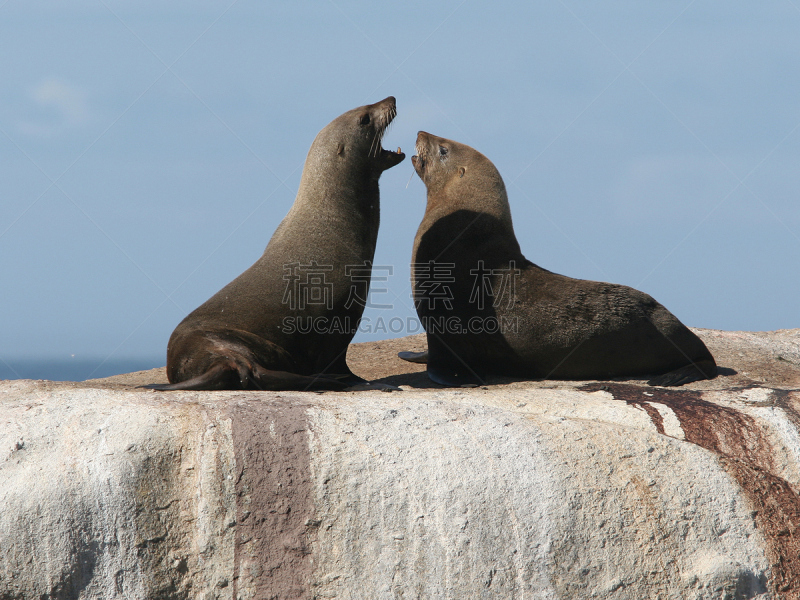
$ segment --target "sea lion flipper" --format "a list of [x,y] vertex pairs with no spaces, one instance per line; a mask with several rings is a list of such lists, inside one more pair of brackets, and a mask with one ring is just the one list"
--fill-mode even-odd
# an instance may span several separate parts
[[237,371],[234,366],[227,361],[218,361],[212,365],[209,369],[197,376],[183,381],[169,384],[152,384],[141,387],[160,391],[195,390],[210,390],[231,389],[230,386],[234,378],[238,378]]
[[[399,391],[403,391],[399,387],[384,383],[371,382],[352,373],[348,370],[347,374],[336,375],[332,375],[325,373],[322,377],[334,378],[347,386],[342,391],[352,392],[365,391],[382,391],[386,392]],[[347,369],[346,363],[343,368]]]
[[428,363],[427,372],[429,379],[437,384],[449,387],[476,387],[481,385],[485,385],[486,382],[479,376],[466,367],[462,370],[456,371],[450,368],[444,367],[435,363]]
[[242,373],[240,368],[218,363],[204,373],[189,380],[172,384],[151,384],[140,387],[160,391],[201,390],[213,390],[236,389],[231,386],[233,376],[238,379],[241,388],[263,391],[295,390],[300,391],[326,390],[335,391],[401,391],[401,388],[389,384],[368,382],[349,373],[341,375],[322,374],[305,376],[283,371],[268,370],[256,365],[253,370]]
[[[172,387],[176,384],[169,384],[153,383],[155,384],[150,384],[138,386],[137,385],[136,389],[147,389],[159,391],[172,391],[178,388]],[[179,389],[184,389],[183,387]]]
[[345,389],[344,391],[352,392],[363,391],[380,391],[384,392],[403,391],[399,387],[384,383],[372,382],[365,382],[356,384]]
[[267,369],[258,364],[229,359],[215,361],[204,373],[189,379],[171,384],[154,384],[143,387],[160,391],[195,390],[224,390],[241,389],[265,391],[292,390],[302,391],[319,390],[343,390],[353,384],[353,377],[350,373],[340,376],[327,374],[306,376],[284,371]]
[[653,378],[646,383],[651,386],[675,387],[696,381],[715,378],[717,374],[717,368],[714,360],[702,360],[658,376]]
[[406,361],[414,363],[422,364],[426,364],[428,361],[428,356],[429,356],[427,351],[422,352],[402,351],[398,353],[398,357]]
[[258,365],[247,376],[252,384],[252,389],[275,391],[284,390],[306,391],[321,390],[341,391],[347,388],[351,383],[349,374],[339,376],[327,374],[318,374],[307,376],[284,371],[266,369]]

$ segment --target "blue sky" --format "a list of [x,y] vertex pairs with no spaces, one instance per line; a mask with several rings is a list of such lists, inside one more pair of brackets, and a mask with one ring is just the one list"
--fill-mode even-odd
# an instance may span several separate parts
[[[275,5],[247,0],[149,2],[0,0],[0,315],[0,362],[25,358],[115,360],[137,357],[163,364],[167,340],[176,323],[256,260],[294,200],[305,156],[316,133],[341,112],[394,94],[399,113],[383,144],[412,154],[418,129],[473,145],[496,164],[507,184],[517,236],[527,258],[545,268],[574,277],[623,283],[650,293],[689,326],[733,330],[800,328],[800,4],[799,0],[616,2],[439,2],[367,3],[339,0]],[[414,315],[407,282],[412,241],[424,211],[425,189],[407,160],[381,177],[382,221],[375,263],[394,268],[374,302],[395,308],[366,311],[370,332],[357,335],[356,341],[404,335],[387,328]]]

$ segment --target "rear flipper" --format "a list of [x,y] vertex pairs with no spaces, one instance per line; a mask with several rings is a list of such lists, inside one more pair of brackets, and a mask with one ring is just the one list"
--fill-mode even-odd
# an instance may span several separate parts
[[428,361],[428,351],[420,352],[402,351],[398,353],[398,357],[406,361],[414,363],[422,364],[426,364]]
[[141,387],[162,391],[191,390],[232,390],[236,389],[249,390],[278,391],[282,390],[305,391],[325,390],[340,391],[401,391],[398,387],[382,383],[371,383],[350,373],[341,375],[330,374],[305,376],[284,371],[268,370],[256,365],[251,368],[238,365],[232,360],[226,359],[217,362],[203,374],[184,381],[172,384],[153,384]]
[[714,360],[701,360],[673,371],[655,377],[647,382],[650,386],[662,386],[666,387],[679,386],[696,381],[708,379],[713,379],[717,374],[717,368]]
[[142,387],[162,391],[187,390],[270,390],[274,391],[285,390],[303,391],[318,390],[345,390],[359,380],[350,373],[339,375],[326,374],[306,376],[284,371],[266,369],[257,364],[243,364],[229,358],[216,360],[204,373],[190,379],[170,384],[154,384]]

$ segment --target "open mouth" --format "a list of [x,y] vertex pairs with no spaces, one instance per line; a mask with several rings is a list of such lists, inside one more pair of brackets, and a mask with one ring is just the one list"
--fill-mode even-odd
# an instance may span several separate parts
[[384,155],[403,155],[403,154],[400,147],[398,147],[396,152],[394,151],[386,150],[382,148],[381,149],[381,154]]
[[393,159],[401,158],[405,156],[402,152],[399,146],[396,151],[386,150],[382,147],[382,142],[384,135],[397,114],[396,106],[392,105],[381,115],[381,121],[377,126],[375,139],[373,142],[374,151],[371,151],[370,154],[377,157]]
[[418,139],[415,148],[416,154],[411,158],[412,164],[416,172],[421,175],[425,169],[426,163],[426,149],[424,143],[422,143],[418,135]]
[[411,158],[412,165],[416,173],[422,181],[427,183],[428,179],[427,169],[429,162],[436,170],[436,164],[435,137],[424,131],[419,131],[417,137],[415,145],[415,150],[416,154]]

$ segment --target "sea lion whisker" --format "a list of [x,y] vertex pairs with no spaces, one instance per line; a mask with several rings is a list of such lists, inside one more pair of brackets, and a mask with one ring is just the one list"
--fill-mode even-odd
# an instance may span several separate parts
[[377,132],[373,130],[373,135],[370,144],[367,156],[371,157],[375,156],[373,151],[375,146],[375,142],[377,138]]
[[376,131],[374,136],[372,142],[370,149],[370,155],[373,157],[377,157],[379,151],[380,145],[380,137],[377,131]]

